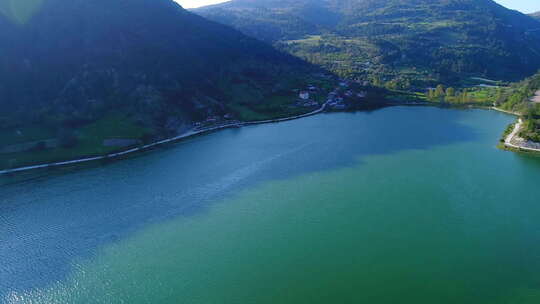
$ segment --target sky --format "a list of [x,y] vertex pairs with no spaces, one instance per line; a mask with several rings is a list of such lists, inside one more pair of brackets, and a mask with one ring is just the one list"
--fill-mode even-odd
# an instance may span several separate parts
[[509,8],[513,9],[518,10],[525,13],[531,13],[540,11],[540,0],[495,0],[499,3]]
[[180,4],[185,8],[194,8],[202,6],[214,4],[223,2],[227,2],[223,0],[174,0]]
[[[540,11],[540,0],[495,0],[505,6],[509,8],[518,10],[525,13],[530,13]],[[174,0],[179,3],[185,8],[193,8],[222,2],[226,2],[223,0]]]

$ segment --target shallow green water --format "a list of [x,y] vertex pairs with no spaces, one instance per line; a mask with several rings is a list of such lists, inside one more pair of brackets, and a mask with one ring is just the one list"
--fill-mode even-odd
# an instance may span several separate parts
[[540,303],[540,159],[502,151],[495,148],[501,132],[514,118],[499,113],[477,110],[464,111],[429,108],[389,108],[370,113],[322,115],[292,122],[219,132],[145,156],[97,168],[0,187],[0,229],[7,231],[0,236],[0,294],[7,303],[376,303],[453,303],[495,304]]

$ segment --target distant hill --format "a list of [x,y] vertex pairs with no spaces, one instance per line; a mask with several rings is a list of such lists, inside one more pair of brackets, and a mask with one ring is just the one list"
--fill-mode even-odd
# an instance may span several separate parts
[[187,11],[171,0],[0,0],[0,104],[3,110],[0,114],[0,126],[4,129],[14,127],[22,121],[31,121],[38,124],[79,125],[94,121],[112,110],[119,111],[151,129],[173,132],[182,125],[231,112],[227,105],[237,99],[236,91],[246,92],[244,98],[254,103],[263,102],[265,97],[279,89],[279,85],[296,70],[308,67],[305,63],[228,27],[205,19]]
[[540,19],[540,11],[535,13],[530,14],[530,16],[534,17],[535,18]]
[[540,22],[529,16],[507,9],[491,0],[235,0],[195,10],[198,14],[225,24],[231,25],[247,34],[273,43],[284,50],[345,75],[369,77],[381,77],[385,79],[407,76],[414,79],[455,81],[471,75],[507,80],[519,79],[536,72],[540,66]]

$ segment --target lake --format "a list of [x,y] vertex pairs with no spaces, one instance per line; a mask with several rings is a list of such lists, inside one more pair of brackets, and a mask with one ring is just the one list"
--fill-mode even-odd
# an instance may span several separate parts
[[477,304],[540,304],[540,158],[496,149],[501,133],[516,118],[494,111],[444,109],[429,107],[393,107],[370,112],[325,114],[288,122],[226,130],[195,138],[119,162],[67,172],[52,172],[23,181],[3,176],[0,192],[0,303],[186,303],[201,304],[264,303]]

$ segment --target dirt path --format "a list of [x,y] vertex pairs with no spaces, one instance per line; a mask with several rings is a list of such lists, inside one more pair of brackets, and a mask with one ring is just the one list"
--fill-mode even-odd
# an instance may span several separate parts
[[522,121],[521,117],[515,125],[513,130],[505,139],[505,146],[508,147],[524,151],[539,152],[540,152],[540,149],[525,146],[524,144],[519,144],[521,143],[515,144],[513,142],[516,137],[517,137],[522,125],[523,125],[523,119]]
[[535,96],[531,98],[531,102],[536,103],[540,103],[540,90],[538,90],[535,95]]
[[514,138],[518,133],[521,127],[522,123],[523,123],[521,118],[519,118],[517,123],[516,123],[512,132],[507,136],[505,140],[505,144],[509,146],[513,146],[517,147],[518,146],[513,145],[512,142]]

